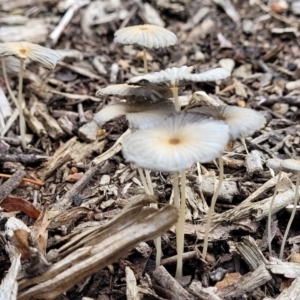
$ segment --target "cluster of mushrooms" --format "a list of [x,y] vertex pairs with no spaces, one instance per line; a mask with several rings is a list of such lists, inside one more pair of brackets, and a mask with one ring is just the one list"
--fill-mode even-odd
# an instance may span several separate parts
[[[240,139],[252,134],[265,125],[265,118],[259,113],[250,109],[224,105],[214,106],[189,107],[189,105],[182,111],[178,95],[183,87],[193,82],[213,81],[226,78],[231,75],[226,69],[218,68],[197,74],[194,68],[186,66],[169,68],[158,72],[147,74],[146,48],[157,48],[170,46],[177,43],[177,39],[174,33],[155,25],[140,25],[120,29],[115,34],[115,41],[122,44],[136,44],[144,48],[144,59],[145,75],[138,76],[131,78],[124,84],[111,85],[98,91],[96,95],[101,97],[108,96],[115,96],[123,99],[120,103],[106,106],[95,115],[94,119],[99,126],[112,119],[125,115],[132,133],[123,143],[123,154],[127,162],[134,163],[137,167],[146,193],[150,194],[154,193],[150,175],[150,171],[169,172],[172,176],[174,204],[180,212],[179,220],[176,226],[177,260],[176,278],[182,277],[182,257],[184,249],[184,240],[186,185],[186,170],[196,163],[208,163],[219,157],[220,179],[212,200],[207,220],[205,237],[202,254],[205,260],[207,252],[211,219],[216,201],[222,184],[223,174],[223,168],[222,153],[229,141]],[[155,242],[156,248],[156,264],[159,266],[162,254],[159,237]]]
[[[177,258],[176,278],[182,277],[182,257],[184,249],[184,239],[186,187],[186,172],[193,164],[206,163],[219,158],[219,180],[212,199],[207,219],[202,255],[205,260],[207,252],[211,220],[217,198],[220,191],[224,174],[223,167],[222,153],[229,141],[242,140],[264,126],[266,121],[260,113],[250,109],[213,103],[213,105],[192,107],[188,104],[183,111],[179,100],[179,92],[187,85],[193,82],[200,82],[220,80],[230,76],[229,72],[222,68],[213,69],[196,75],[194,67],[183,66],[179,68],[174,67],[158,72],[148,74],[146,48],[160,48],[175,45],[178,39],[173,32],[161,27],[149,24],[122,28],[115,33],[115,41],[122,44],[136,44],[143,47],[145,75],[137,76],[130,79],[124,84],[111,85],[98,91],[96,95],[100,97],[115,96],[123,99],[117,104],[106,106],[95,115],[94,119],[100,127],[105,123],[117,117],[125,115],[132,133],[123,143],[123,154],[127,162],[133,163],[137,166],[140,177],[146,193],[150,195],[155,194],[151,180],[150,171],[169,172],[172,176],[174,204],[180,212],[179,220],[176,226]],[[26,132],[24,113],[27,109],[23,97],[23,79],[26,60],[32,60],[40,63],[48,69],[53,69],[56,65],[58,60],[62,58],[61,54],[57,51],[26,42],[15,42],[13,43],[0,43],[0,54],[2,71],[9,95],[17,107],[19,115],[19,125],[23,149],[26,148],[25,136]],[[290,227],[295,215],[299,195],[298,191],[300,179],[300,161],[289,159],[281,161],[273,159],[268,161],[268,167],[279,171],[278,180],[270,208],[268,223],[268,236],[270,256],[272,253],[271,212],[282,170],[297,171],[297,177],[293,210],[285,232],[280,252],[280,258],[283,258],[284,247]],[[6,64],[13,67],[10,71],[19,73],[18,97],[16,98],[9,84]],[[156,249],[156,264],[159,265],[162,257],[161,244],[161,239],[157,237],[155,241]],[[14,61],[9,60],[16,56],[19,60],[18,66]]]

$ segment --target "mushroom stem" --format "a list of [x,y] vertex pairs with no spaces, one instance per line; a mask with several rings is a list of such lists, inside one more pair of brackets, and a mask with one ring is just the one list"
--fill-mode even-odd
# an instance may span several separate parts
[[150,195],[154,195],[154,193],[152,181],[150,175],[150,170],[146,169],[145,168],[145,172],[147,181],[150,194]]
[[178,87],[172,87],[171,89],[172,91],[175,105],[175,109],[178,113],[181,109],[179,104],[178,91]]
[[271,244],[272,240],[271,221],[272,215],[272,209],[276,195],[277,195],[279,183],[281,178],[282,172],[283,171],[279,171],[278,178],[275,186],[275,190],[272,198],[271,201],[269,209],[268,218],[268,239],[269,251],[269,255],[272,256],[272,248]]
[[184,241],[184,236],[185,218],[185,214],[186,192],[186,174],[185,170],[181,171],[181,193],[180,212],[178,221],[176,225],[177,253],[177,265],[175,278],[179,278],[182,277],[183,263]]
[[146,182],[146,179],[144,175],[143,170],[142,168],[138,168],[138,172],[141,178],[142,183],[144,187],[145,191],[146,194],[150,194],[150,192],[148,186]]
[[281,247],[280,252],[279,258],[282,259],[283,257],[284,248],[290,228],[294,218],[296,212],[297,206],[297,202],[299,195],[298,188],[299,190],[300,172],[297,172],[296,187],[295,192],[294,203],[293,203],[294,205],[289,221],[285,231],[284,237],[283,238]]
[[212,199],[210,209],[209,209],[207,221],[205,233],[204,242],[202,254],[203,259],[205,259],[207,254],[208,245],[208,241],[211,223],[212,215],[214,211],[214,209],[219,193],[221,189],[223,179],[224,175],[224,169],[222,155],[219,158],[219,166],[220,170],[219,177],[219,181],[216,189]]
[[249,154],[249,153],[248,149],[246,145],[245,138],[241,137],[243,138],[240,138],[241,141],[244,147],[247,154],[248,156]]
[[22,58],[20,58],[20,64],[19,79],[18,96],[18,100],[19,106],[18,104],[19,114],[19,123],[21,139],[21,143],[24,150],[26,147],[26,142],[25,138],[26,130],[26,125],[23,112],[23,101],[24,103],[23,96],[23,92],[22,94],[23,88],[23,77],[24,59]]
[[180,206],[179,190],[178,183],[178,174],[179,173],[175,172],[173,174],[173,180],[172,185],[173,183],[174,199],[174,205],[178,210]]
[[3,75],[7,90],[12,100],[18,109],[18,102],[14,94],[13,93],[9,84],[8,78],[6,70],[6,66],[4,58],[2,57],[1,59]]
[[[156,238],[155,237],[154,241],[156,249],[156,267],[160,266],[161,262],[162,253],[161,240],[161,236],[160,236]],[[149,195],[154,195],[154,193],[152,181],[150,175],[150,170],[146,169],[145,168],[146,177],[148,185],[149,191]],[[157,208],[158,208],[158,206],[157,204],[153,204],[150,206]]]
[[147,52],[145,48],[143,48],[143,56],[144,66],[144,70],[146,74],[148,73],[147,60]]

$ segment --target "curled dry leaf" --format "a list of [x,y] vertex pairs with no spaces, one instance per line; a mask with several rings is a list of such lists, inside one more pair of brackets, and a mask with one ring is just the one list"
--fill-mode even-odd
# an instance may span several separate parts
[[224,279],[216,284],[215,287],[217,287],[218,291],[219,291],[228,286],[238,281],[242,276],[240,273],[236,272],[237,273],[230,273],[226,274]]
[[0,205],[5,210],[9,212],[14,211],[20,211],[24,213],[30,217],[36,219],[38,218],[40,214],[39,210],[35,208],[35,206],[28,201],[24,199],[10,196],[3,199],[3,200]]

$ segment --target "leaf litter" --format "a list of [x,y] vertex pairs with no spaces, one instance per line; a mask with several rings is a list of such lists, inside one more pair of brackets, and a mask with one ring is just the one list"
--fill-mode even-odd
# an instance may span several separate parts
[[[278,258],[283,236],[291,211],[289,205],[293,203],[296,177],[291,173],[283,173],[272,208],[272,254],[267,248],[267,220],[278,173],[265,164],[269,158],[297,159],[299,155],[299,102],[300,53],[297,41],[300,20],[296,4],[284,1],[193,1],[159,1],[148,3],[129,1],[49,1],[37,2],[33,1],[4,1],[0,37],[2,42],[25,42],[36,43],[58,50],[62,59],[51,72],[33,63],[25,62],[23,97],[25,101],[24,115],[27,125],[26,150],[21,147],[17,108],[3,83],[3,90],[9,100],[0,98],[0,162],[1,228],[0,243],[3,250],[0,255],[2,283],[0,290],[8,289],[11,293],[5,299],[17,299],[16,284],[19,299],[80,299],[84,297],[95,299],[239,299],[294,299],[299,292],[299,212],[295,217],[284,250],[283,260]],[[246,139],[248,155],[242,142],[238,140],[231,143],[223,154],[225,180],[213,215],[207,257],[201,257],[208,208],[218,182],[219,166],[213,162],[189,168],[186,177],[186,198],[183,277],[175,280],[176,247],[176,210],[167,204],[173,199],[171,176],[163,172],[150,172],[156,199],[147,196],[136,166],[125,162],[121,152],[123,142],[131,132],[124,117],[111,120],[100,128],[94,125],[93,116],[105,106],[119,104],[118,96],[112,95],[96,98],[95,93],[111,84],[123,84],[135,76],[143,77],[143,55],[139,54],[140,48],[134,45],[120,46],[113,41],[113,34],[117,29],[147,23],[164,26],[177,35],[178,45],[161,49],[147,49],[147,65],[151,74],[172,67],[194,66],[198,73],[221,66],[232,73],[231,77],[217,82],[190,82],[183,91],[179,89],[181,106],[222,105],[233,105],[255,109],[263,114],[268,124]],[[18,90],[16,61],[6,60],[8,77],[14,93]],[[151,239],[161,235],[163,258],[161,267],[155,268],[156,247]],[[148,205],[158,200],[159,210]],[[35,35],[30,34],[32,27],[40,29]],[[212,276],[219,268],[223,270],[219,276]]]

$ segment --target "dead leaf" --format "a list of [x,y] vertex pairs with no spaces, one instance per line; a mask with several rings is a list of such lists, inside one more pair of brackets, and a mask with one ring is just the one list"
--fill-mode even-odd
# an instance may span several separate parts
[[30,256],[30,247],[28,243],[28,238],[30,233],[28,231],[21,229],[16,229],[18,230],[14,230],[14,233],[13,238],[14,244],[18,251],[21,255],[21,260],[29,260]]
[[295,279],[294,278],[292,279],[288,279],[281,282],[280,288],[280,292],[281,292],[286,289],[289,288]]
[[300,263],[300,253],[294,252],[296,251],[292,251],[290,258],[290,262],[299,263]]
[[47,228],[50,222],[47,215],[48,209],[48,204],[47,202],[44,206],[43,210],[39,217],[36,221],[31,230],[31,237],[37,242],[37,246],[39,250],[42,254],[46,253],[47,242],[48,238],[48,232]]
[[35,206],[25,199],[14,197],[9,196],[4,199],[3,200],[0,205],[5,210],[9,212],[16,211],[20,211],[24,213],[30,217],[36,219],[38,218],[41,212],[37,209],[36,210]]
[[83,176],[83,172],[78,173],[70,174],[66,177],[65,181],[68,182],[76,182]]
[[236,272],[237,273],[230,273],[226,274],[224,279],[216,284],[215,287],[220,291],[230,285],[231,285],[239,280],[242,276],[240,273]]

